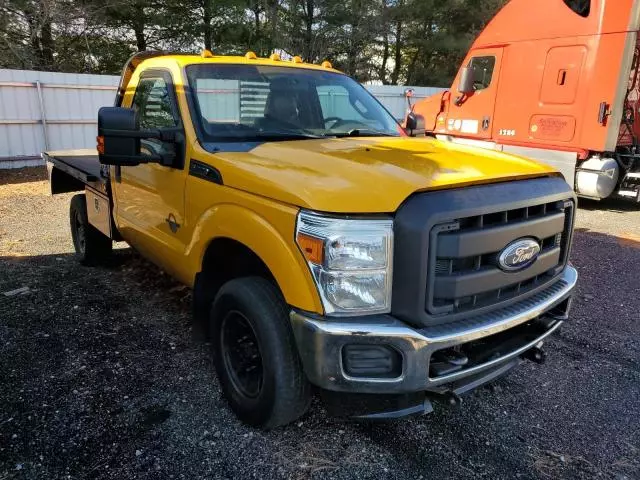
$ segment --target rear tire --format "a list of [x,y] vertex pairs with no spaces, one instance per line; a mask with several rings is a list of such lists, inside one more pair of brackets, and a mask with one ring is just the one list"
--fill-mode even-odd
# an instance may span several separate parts
[[70,226],[76,257],[81,264],[89,266],[95,265],[104,264],[110,259],[112,252],[112,240],[98,230],[89,223],[87,214],[86,199],[84,194],[78,194],[71,198],[70,207]]
[[215,366],[221,383],[223,393],[236,415],[244,422],[250,425],[268,429],[287,424],[302,416],[308,408],[311,398],[311,387],[304,372],[288,317],[286,304],[277,288],[271,282],[259,277],[249,277],[232,280],[222,286],[211,308],[210,322]]

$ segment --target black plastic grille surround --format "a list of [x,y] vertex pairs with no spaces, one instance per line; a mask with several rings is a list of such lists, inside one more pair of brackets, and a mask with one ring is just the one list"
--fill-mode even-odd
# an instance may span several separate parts
[[[419,326],[438,325],[489,312],[534,294],[553,282],[568,260],[575,207],[575,196],[564,180],[558,177],[547,177],[454,189],[414,194],[399,208],[394,221],[394,266],[392,314],[412,324]],[[497,266],[497,258],[502,249],[514,240],[525,237],[534,238],[541,244],[541,251],[536,261],[525,269],[506,273]]]

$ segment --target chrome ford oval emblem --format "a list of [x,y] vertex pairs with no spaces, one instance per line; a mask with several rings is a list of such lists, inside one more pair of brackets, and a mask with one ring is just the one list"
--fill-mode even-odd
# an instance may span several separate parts
[[503,249],[498,258],[498,263],[501,269],[508,271],[516,271],[527,267],[535,261],[540,252],[540,245],[535,239],[529,238],[525,238],[516,240],[509,244]]

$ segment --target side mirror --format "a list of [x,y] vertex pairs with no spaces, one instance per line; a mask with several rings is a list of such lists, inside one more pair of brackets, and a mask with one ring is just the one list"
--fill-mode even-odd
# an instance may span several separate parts
[[411,112],[406,115],[405,121],[405,129],[410,136],[415,136],[420,134],[424,135],[426,128],[425,120],[423,116]]
[[417,119],[416,115],[412,112],[411,112],[406,116],[405,123],[405,129],[411,131],[416,129],[417,127]]
[[177,127],[147,130],[140,130],[136,111],[130,108],[116,107],[101,107],[98,113],[98,146],[99,160],[101,164],[121,166],[134,166],[144,163],[156,162],[166,166],[171,166],[176,158],[175,150],[162,153],[149,153],[141,154],[141,139],[157,139],[163,142],[178,143],[181,129]]
[[99,160],[101,164],[124,166],[134,166],[140,164],[140,140],[138,122],[136,110],[119,107],[101,107],[98,113],[98,146]]
[[464,95],[467,95],[475,91],[474,86],[474,70],[470,67],[462,67],[461,70],[460,77],[458,85],[458,92]]

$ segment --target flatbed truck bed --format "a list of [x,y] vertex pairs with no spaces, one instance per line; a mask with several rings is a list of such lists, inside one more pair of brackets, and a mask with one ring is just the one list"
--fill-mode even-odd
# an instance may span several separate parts
[[[97,151],[94,149],[83,149],[79,150],[73,150],[46,152],[42,154],[43,158],[47,164],[50,177],[54,168],[57,169],[75,180],[100,192],[107,193],[108,176],[103,173],[99,160]],[[75,188],[67,191],[75,191],[79,189]],[[64,193],[59,191],[51,193]]]
[[97,150],[93,149],[74,150],[45,152],[42,155],[46,163],[51,187],[52,194],[80,191],[85,191],[87,202],[87,213],[90,224],[109,238],[117,241],[121,240],[114,223],[112,215],[113,203],[107,167],[100,164]]

